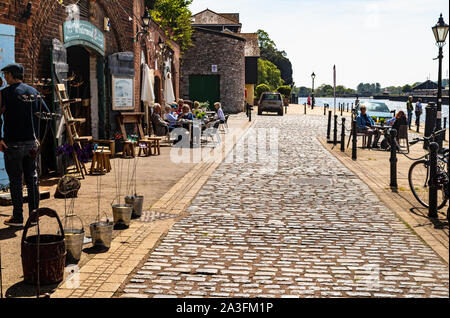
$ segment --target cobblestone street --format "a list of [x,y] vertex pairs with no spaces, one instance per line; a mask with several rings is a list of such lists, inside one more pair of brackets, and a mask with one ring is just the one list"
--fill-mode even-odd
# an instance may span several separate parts
[[[367,186],[323,147],[317,139],[326,135],[326,117],[288,114],[284,116],[258,116],[251,129],[278,129],[278,163],[276,171],[257,156],[263,152],[257,149],[256,161],[254,152],[245,151],[244,160],[227,158],[212,175],[192,202],[185,217],[176,223],[139,269],[129,276],[125,285],[116,293],[117,297],[378,297],[449,297],[448,266],[381,202]],[[268,156],[273,141],[268,134],[266,141]],[[249,137],[244,143],[255,144],[257,140]]]

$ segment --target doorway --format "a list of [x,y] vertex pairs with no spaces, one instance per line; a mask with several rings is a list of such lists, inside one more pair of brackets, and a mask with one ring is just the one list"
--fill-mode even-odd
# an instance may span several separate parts
[[190,100],[195,101],[204,102],[208,101],[211,107],[215,102],[220,102],[220,75],[189,75],[189,96]]
[[68,83],[67,83],[69,98],[80,98],[81,102],[70,105],[72,114],[76,118],[82,118],[86,119],[86,123],[80,126],[78,134],[85,136],[89,136],[92,134],[91,125],[91,118],[90,114],[91,102],[90,68],[90,58],[91,54],[82,46],[72,46],[67,49],[67,62],[69,66],[68,79]]

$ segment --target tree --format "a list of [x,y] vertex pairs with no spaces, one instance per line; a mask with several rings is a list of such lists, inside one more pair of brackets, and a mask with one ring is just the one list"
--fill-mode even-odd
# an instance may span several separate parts
[[261,84],[257,86],[255,90],[256,98],[256,99],[260,100],[259,99],[262,93],[266,92],[270,92],[271,90],[271,88],[266,84]]
[[281,72],[281,77],[286,85],[293,84],[293,80],[292,76],[293,72],[292,69],[292,65],[290,61],[287,57],[287,53],[285,51],[281,51],[277,50],[276,46],[274,41],[270,39],[268,33],[261,29],[257,31],[261,58],[265,60],[269,61],[276,65]]
[[272,63],[263,59],[259,59],[258,62],[258,84],[267,84],[271,89],[272,90],[276,89],[277,87],[283,84],[283,81],[281,77],[281,73],[279,69]]
[[303,86],[298,88],[298,96],[301,97],[306,97],[310,95],[311,93],[311,89]]
[[407,93],[411,92],[412,88],[411,85],[407,84],[402,87],[402,91],[403,93]]
[[289,85],[282,85],[277,88],[277,91],[285,97],[288,98],[290,97],[292,89],[291,88]]
[[191,24],[192,12],[187,8],[192,2],[194,0],[145,0],[145,4],[147,8],[151,9],[151,15],[154,21],[158,23],[164,30],[166,35],[172,40],[178,43],[182,52],[189,47],[192,43],[191,39],[193,31]]

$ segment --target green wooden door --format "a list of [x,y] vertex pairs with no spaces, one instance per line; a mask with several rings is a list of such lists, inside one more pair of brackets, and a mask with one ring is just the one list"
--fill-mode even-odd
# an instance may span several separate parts
[[211,107],[215,102],[220,102],[220,75],[189,75],[189,97],[191,101],[195,101],[204,102],[208,101]]

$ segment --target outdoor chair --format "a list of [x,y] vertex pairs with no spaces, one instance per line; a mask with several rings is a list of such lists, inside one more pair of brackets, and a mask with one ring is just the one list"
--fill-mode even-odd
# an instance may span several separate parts
[[[206,138],[205,142],[208,142],[208,138],[211,138],[211,140],[213,144],[213,148],[214,148],[219,144],[221,143],[220,131],[219,130],[220,120],[216,120],[207,124],[205,129],[202,134],[203,135],[201,136]],[[215,139],[216,137],[217,141],[216,143]]]
[[[400,125],[399,128],[399,130],[397,134],[397,138],[398,146],[405,148],[406,147],[407,149],[408,154],[409,152],[409,148],[408,129],[408,125]],[[406,142],[406,146],[402,146],[401,144],[401,140],[407,141]]]
[[[367,140],[369,135],[365,132],[358,132],[357,130],[357,137],[362,137],[362,147],[365,148],[367,147]],[[352,139],[353,132],[352,130],[349,136],[347,147],[348,148],[350,144]]]
[[225,122],[220,122],[219,128],[220,126],[219,130],[224,132],[225,133],[229,132],[228,131],[228,126],[227,122],[229,117],[229,115],[225,115]]

